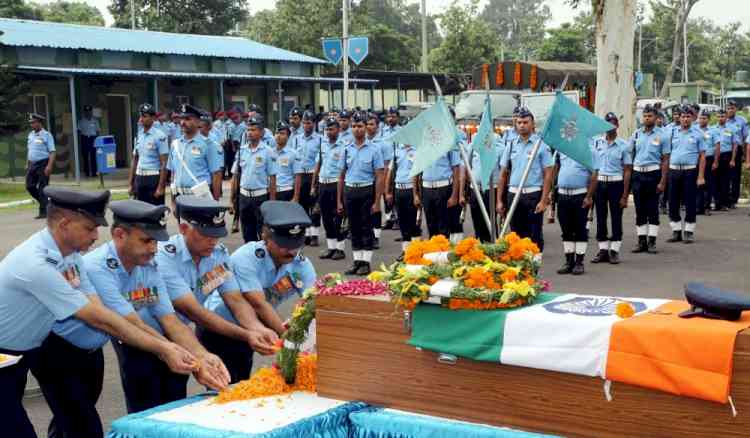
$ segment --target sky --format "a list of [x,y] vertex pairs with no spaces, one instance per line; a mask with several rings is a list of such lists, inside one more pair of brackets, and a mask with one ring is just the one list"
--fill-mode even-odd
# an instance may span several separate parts
[[[736,21],[743,23],[743,30],[750,31],[750,0],[700,0],[694,7],[690,17],[702,17],[707,18],[720,25]],[[549,26],[554,27],[571,20],[577,13],[565,4],[565,0],[548,0],[547,3],[552,11],[552,20]],[[108,0],[81,0],[84,2],[95,6],[102,11],[107,24],[111,24],[112,18],[106,7],[112,2]],[[432,14],[442,12],[453,0],[427,0],[427,9]],[[270,9],[274,7],[276,0],[249,0],[250,9],[253,13],[263,9]],[[40,3],[48,3],[53,0],[35,0]],[[488,1],[480,0],[480,8]],[[420,0],[411,0],[410,3],[416,3]]]

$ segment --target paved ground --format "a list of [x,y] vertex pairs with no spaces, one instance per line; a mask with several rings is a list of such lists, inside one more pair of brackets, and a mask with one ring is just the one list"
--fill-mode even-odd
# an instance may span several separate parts
[[[629,254],[635,240],[632,207],[626,211],[626,223],[622,262],[619,266],[586,264],[587,274],[581,277],[563,276],[555,274],[561,259],[560,227],[556,224],[547,225],[545,231],[547,246],[544,259],[543,277],[551,281],[555,291],[605,294],[625,296],[680,298],[684,282],[691,280],[702,281],[733,290],[750,292],[750,239],[746,236],[750,229],[749,208],[743,208],[709,217],[699,217],[696,243],[692,245],[663,243],[667,233],[667,219],[662,215],[662,234],[659,244],[660,255]],[[107,429],[113,420],[125,414],[124,400],[119,380],[116,360],[111,347],[105,349],[106,365],[104,387],[98,408]],[[4,257],[7,252],[43,226],[43,222],[33,220],[34,211],[0,212],[0,257]],[[43,398],[38,396],[25,399],[25,405],[40,437],[44,435],[51,414]],[[383,248],[374,256],[374,264],[392,260],[400,253],[400,244],[393,241],[397,232],[385,230],[382,241]],[[317,258],[318,248],[310,248],[305,251],[316,266],[318,273],[342,271],[349,265],[350,260],[336,262],[322,261]],[[242,243],[239,234],[233,234],[225,242],[232,251]],[[190,393],[199,393],[202,389],[191,380]],[[108,240],[108,229],[100,229],[100,240]],[[283,316],[289,315],[291,303],[281,308]],[[595,250],[592,246],[589,250],[589,259]],[[256,363],[267,363],[256,356]],[[468,218],[466,231],[471,232]],[[35,383],[31,380],[28,387],[33,387]],[[175,230],[175,224],[170,224],[170,229]]]

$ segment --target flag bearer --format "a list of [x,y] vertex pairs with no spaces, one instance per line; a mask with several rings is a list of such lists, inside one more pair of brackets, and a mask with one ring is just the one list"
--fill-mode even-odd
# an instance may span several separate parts
[[[383,159],[384,173],[389,167],[394,153],[391,142],[383,142],[382,138],[379,134],[379,117],[374,113],[368,113],[366,127],[366,139],[380,150]],[[372,214],[372,222],[374,234],[374,249],[380,249],[380,239],[382,232],[382,210]],[[380,204],[382,199],[376,199],[375,203]]]
[[720,144],[718,130],[708,125],[710,114],[709,110],[703,110],[699,116],[697,128],[702,136],[706,149],[705,153],[706,155],[705,176],[706,184],[697,191],[697,214],[710,216],[712,200],[716,200],[716,170],[719,166],[714,166],[715,161],[719,159],[720,153]]
[[[473,150],[472,155],[471,169],[466,169],[464,173],[464,178],[468,181],[464,184],[468,187],[470,195],[470,206],[472,221],[476,237],[482,242],[491,242],[491,230],[488,229],[479,205],[479,201],[476,196],[474,191],[471,187],[471,182],[468,178],[473,178],[478,185],[486,209],[489,205],[490,194],[488,186],[483,186],[481,180],[481,164],[479,154]],[[497,173],[493,171],[493,175],[489,178],[493,177],[497,178]],[[493,142],[493,147],[496,147]]]
[[[386,202],[394,206],[399,219],[399,228],[402,239],[401,244],[403,253],[411,240],[421,236],[421,230],[417,223],[417,216],[418,206],[416,201],[419,197],[417,189],[413,181],[409,176],[415,157],[416,150],[413,146],[398,144],[394,158],[393,165],[389,167],[386,179]],[[394,185],[389,184],[392,180]]]
[[[594,263],[605,263],[618,264],[620,260],[620,255],[623,231],[623,210],[627,207],[632,169],[632,159],[630,149],[625,141],[617,137],[617,128],[594,140],[594,154],[599,167],[598,174],[598,183],[594,198],[595,202],[597,229],[596,237],[599,247],[598,254],[590,261]],[[619,126],[619,120],[614,113],[607,113],[605,120],[615,126]],[[612,234],[608,235],[608,215],[611,215]]]
[[315,247],[319,246],[319,242],[321,219],[321,214],[320,207],[316,205],[316,198],[311,195],[311,191],[314,180],[313,179],[316,163],[321,153],[321,148],[323,139],[323,135],[319,134],[314,131],[315,126],[313,113],[306,111],[302,116],[302,126],[303,132],[294,139],[293,147],[296,151],[301,160],[302,174],[301,186],[299,198],[300,203],[311,218],[313,224],[306,229],[306,245]]
[[143,129],[138,133],[135,146],[133,150],[133,161],[130,168],[129,179],[130,193],[136,199],[156,205],[164,205],[164,194],[167,181],[167,171],[166,166],[170,152],[167,135],[154,127],[155,117],[155,109],[151,104],[145,103],[139,107],[140,116],[139,121]]
[[276,199],[284,201],[290,201],[299,203],[301,189],[302,171],[302,162],[301,157],[298,153],[288,142],[291,131],[288,124],[282,121],[277,124],[275,145],[272,149],[272,155],[276,168]]
[[43,127],[44,117],[38,114],[33,113],[29,115],[29,122],[32,129],[27,138],[27,156],[25,185],[28,192],[39,204],[39,214],[34,218],[39,219],[46,218],[46,212],[47,200],[43,193],[44,188],[49,184],[49,178],[52,173],[56,156],[56,150],[53,136]]
[[311,195],[318,195],[318,202],[325,230],[327,249],[320,252],[320,259],[340,260],[345,258],[345,239],[341,232],[342,214],[337,211],[337,193],[338,179],[343,168],[341,160],[344,154],[345,147],[338,139],[338,120],[334,117],[329,117],[326,121],[326,126],[325,130],[326,138],[322,141],[320,154],[316,158],[316,166],[314,177],[315,184],[311,190]]
[[414,178],[414,182],[421,190],[415,190],[414,196],[416,208],[424,208],[429,236],[442,235],[448,238],[451,234],[451,210],[457,206],[459,201],[461,164],[460,155],[457,150],[451,150],[442,156],[419,175]]

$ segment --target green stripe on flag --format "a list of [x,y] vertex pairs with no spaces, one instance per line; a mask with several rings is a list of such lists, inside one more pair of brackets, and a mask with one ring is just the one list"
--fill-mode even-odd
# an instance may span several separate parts
[[[528,308],[528,306],[506,310],[451,310],[442,306],[423,304],[416,307],[413,313],[412,326],[412,336],[408,343],[413,346],[442,353],[447,353],[480,361],[499,362],[503,342],[505,322],[508,314]],[[551,293],[542,293],[534,300],[534,305],[542,304],[558,298],[561,294]]]

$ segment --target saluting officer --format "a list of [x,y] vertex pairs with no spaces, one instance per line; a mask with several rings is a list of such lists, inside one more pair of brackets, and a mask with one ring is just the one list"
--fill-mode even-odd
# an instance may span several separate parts
[[[506,212],[506,207],[510,206],[516,196],[521,196],[510,223],[511,230],[515,232],[521,237],[528,237],[539,246],[540,251],[544,251],[543,226],[544,213],[548,205],[550,192],[554,178],[554,162],[549,147],[542,142],[532,165],[525,185],[520,187],[522,175],[529,159],[535,143],[539,139],[538,135],[533,133],[534,125],[534,115],[526,108],[520,108],[517,116],[516,125],[518,136],[507,145],[500,160],[501,171],[498,180],[498,188],[496,202],[496,209],[501,218]],[[506,206],[504,201],[506,189],[509,193]]]
[[100,132],[99,121],[93,117],[91,105],[84,105],[82,118],[78,120],[77,128],[80,134],[83,164],[85,175],[89,177],[93,177],[97,175],[96,149],[94,146],[95,140]]
[[[88,269],[79,252],[88,250],[97,238],[97,226],[106,226],[105,211],[110,192],[81,192],[48,186],[43,193],[49,200],[47,226],[13,249],[0,263],[0,353],[23,356],[17,364],[0,368],[0,409],[3,413],[3,434],[16,438],[37,437],[22,404],[28,370],[36,377],[53,413],[55,430],[74,437],[102,436],[102,427],[94,406],[98,397],[100,357],[96,351],[101,339],[88,338],[98,328],[134,346],[158,354],[174,371],[189,373],[195,358],[181,347],[147,335],[128,321],[106,309],[95,295],[98,289],[89,282]],[[83,329],[84,323],[93,329],[90,333]],[[55,355],[56,350],[65,354]]]
[[167,143],[168,139],[167,135],[154,127],[155,115],[155,109],[151,104],[145,103],[139,106],[139,122],[142,126],[142,130],[138,133],[133,151],[133,160],[129,174],[129,192],[136,199],[156,205],[164,205],[164,193],[167,180],[166,164],[168,160],[170,150]]
[[236,109],[234,109],[229,112],[229,117],[230,121],[227,127],[228,140],[224,144],[224,177],[228,179],[232,177],[232,171],[235,157],[240,147],[243,142],[243,138],[247,130],[247,126],[243,120],[240,111]]
[[233,172],[232,192],[236,197],[239,192],[239,212],[244,242],[259,240],[262,222],[260,214],[260,205],[270,199],[275,199],[276,193],[276,166],[273,160],[273,150],[261,140],[263,126],[257,116],[248,120],[246,143],[240,147],[235,162]]
[[314,114],[306,110],[302,116],[302,124],[303,132],[295,137],[293,147],[301,160],[302,170],[302,177],[299,201],[312,220],[312,225],[306,229],[306,245],[315,247],[319,246],[319,240],[321,220],[321,214],[320,207],[316,207],[316,197],[311,195],[311,190],[313,185],[316,163],[321,153],[323,136],[314,131]]
[[711,113],[707,110],[703,110],[698,118],[698,124],[697,128],[702,136],[705,146],[705,158],[706,162],[705,167],[705,185],[697,191],[697,214],[710,216],[712,200],[716,200],[716,169],[718,169],[718,164],[714,166],[720,155],[720,144],[718,130],[708,125],[709,120]]
[[[704,173],[705,169],[705,146],[703,136],[691,127],[692,121],[691,114],[692,108],[683,108],[680,128],[673,131],[671,141],[671,150],[669,162],[669,182],[670,186],[669,199],[669,211],[670,225],[673,235],[667,242],[676,242],[683,241],[688,244],[693,242],[696,222],[696,189],[705,185]],[[683,225],[680,211],[681,204],[685,206],[685,220]]]
[[[393,150],[388,155],[394,158],[399,145],[389,140],[396,134],[401,127],[399,123],[400,114],[397,108],[392,106],[388,108],[385,114],[385,122],[380,129],[380,136],[385,145]],[[384,229],[397,229],[398,225],[397,209],[392,208],[392,205],[386,204]],[[392,179],[385,181],[389,187],[394,183]],[[396,173],[391,171],[391,178],[395,177]],[[387,166],[386,167],[389,171],[393,166]]]
[[49,183],[49,178],[53,171],[56,154],[55,142],[53,136],[43,127],[44,117],[38,114],[33,113],[29,115],[29,122],[32,129],[27,138],[27,156],[25,185],[28,192],[39,204],[39,214],[34,218],[39,219],[46,217],[46,198],[43,194],[43,190]]
[[272,149],[273,155],[273,159],[276,164],[276,199],[284,201],[290,201],[299,203],[303,170],[301,157],[298,153],[288,142],[289,137],[291,133],[289,125],[282,121],[277,123],[276,146]]
[[353,132],[351,127],[352,115],[350,111],[344,109],[338,114],[339,128],[339,140],[346,145],[354,142]]
[[636,253],[656,253],[656,241],[659,229],[659,194],[666,189],[670,147],[670,130],[664,128],[660,130],[655,127],[655,118],[656,110],[648,104],[642,111],[642,127],[633,134],[629,142],[634,155],[633,160],[632,190],[634,198],[638,244],[631,252]]
[[[452,215],[447,211],[458,206],[460,186],[460,158],[458,150],[451,150],[442,156],[419,175],[414,177],[414,197],[417,208],[424,207],[429,236],[442,235],[446,237],[451,237]],[[421,186],[421,192],[416,189]]]
[[[599,166],[597,187],[594,198],[595,202],[597,227],[596,237],[599,247],[598,253],[590,262],[595,263],[605,263],[618,264],[620,260],[619,255],[621,250],[623,230],[623,210],[627,207],[630,188],[630,180],[632,173],[632,162],[631,149],[625,141],[617,137],[617,127],[604,135],[594,140],[594,150]],[[615,126],[619,127],[619,120],[615,114],[611,112],[605,115],[605,120]],[[608,215],[611,215],[612,234],[608,235]]]
[[181,105],[181,126],[183,135],[172,143],[172,146],[166,168],[171,171],[173,180],[171,186],[173,196],[188,194],[203,196],[213,195],[214,199],[219,199],[221,195],[222,173],[222,157],[215,146],[211,145],[208,140],[199,133],[198,127],[202,111],[190,105],[185,104]]
[[739,136],[735,128],[727,123],[727,111],[721,108],[718,113],[718,123],[715,127],[716,132],[720,146],[718,158],[715,159],[713,166],[716,170],[716,187],[717,195],[715,201],[715,211],[728,211],[730,204],[730,196],[732,172],[736,164],[736,156],[738,152]]
[[[393,158],[394,152],[392,143],[382,141],[382,138],[379,134],[379,117],[374,113],[367,113],[366,132],[366,140],[380,150],[381,156],[383,160],[384,170],[384,174],[390,166],[390,163]],[[374,249],[380,249],[380,239],[382,232],[382,210],[373,213],[371,219],[373,227],[374,239]],[[375,199],[375,203],[380,204],[382,199]]]
[[[245,243],[231,255],[231,264],[243,297],[250,303],[262,324],[280,336],[286,331],[283,321],[277,312],[278,306],[289,299],[301,297],[304,291],[313,285],[316,279],[316,273],[313,264],[300,253],[304,245],[304,228],[310,225],[310,220],[302,207],[296,203],[281,201],[267,201],[261,207],[264,223],[261,241]],[[233,323],[236,319],[218,294],[212,294],[207,303],[207,307]],[[239,372],[245,378],[249,377],[252,366],[251,358]]]
[[341,160],[342,170],[340,174],[337,190],[338,203],[337,208],[338,213],[343,215],[345,209],[350,225],[353,256],[353,266],[344,273],[348,275],[366,275],[370,273],[370,266],[374,244],[374,236],[372,220],[372,214],[380,212],[380,206],[378,201],[382,196],[383,190],[384,166],[380,148],[366,139],[366,121],[367,117],[364,113],[358,112],[352,116],[352,131],[354,138],[353,142],[346,145]]
[[737,137],[737,152],[735,158],[735,165],[731,168],[729,204],[729,209],[734,209],[739,199],[741,190],[742,164],[744,159],[746,142],[748,135],[750,135],[750,127],[746,119],[742,116],[737,114],[737,104],[734,100],[730,100],[727,104],[727,120],[726,124],[733,128]]
[[[84,256],[84,261],[91,281],[105,306],[134,323],[141,330],[159,339],[170,339],[195,355],[193,374],[198,382],[213,389],[224,389],[229,381],[229,375],[221,359],[206,350],[197,339],[191,329],[176,316],[167,288],[154,260],[158,242],[170,239],[165,229],[169,209],[165,206],[155,206],[138,200],[114,201],[110,206],[113,213],[112,240]],[[128,413],[138,412],[186,397],[188,375],[174,373],[163,364],[156,355],[115,341],[113,345],[118,358],[121,379]]]
[[[250,304],[242,297],[237,279],[232,271],[229,252],[219,240],[227,235],[224,217],[228,208],[211,199],[182,195],[178,200],[180,218],[179,233],[174,235],[167,241],[159,243],[159,248],[155,258],[170,298],[179,318],[186,324],[195,321],[197,336],[206,349],[220,357],[229,370],[231,384],[249,376],[237,372],[238,367],[243,369],[252,359],[253,350],[265,355],[272,354],[277,335],[259,322]],[[226,304],[236,322],[230,322],[203,306],[211,294],[217,294],[220,301]]]
[[339,127],[338,120],[334,117],[329,117],[326,122],[326,138],[322,141],[320,153],[316,158],[316,166],[313,178],[315,182],[311,191],[311,196],[318,195],[318,202],[326,235],[327,250],[320,251],[320,259],[340,260],[345,258],[345,238],[342,234],[341,229],[343,216],[338,210],[337,195],[338,180],[343,168],[341,160],[344,154],[345,147],[338,139],[338,131]]

